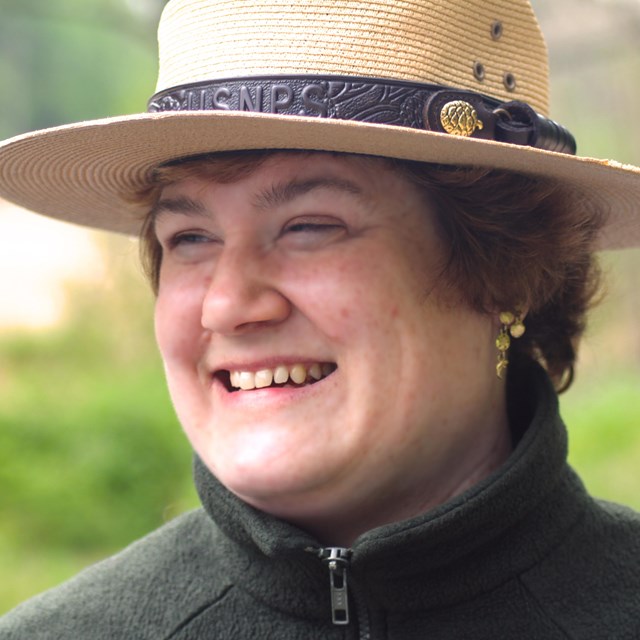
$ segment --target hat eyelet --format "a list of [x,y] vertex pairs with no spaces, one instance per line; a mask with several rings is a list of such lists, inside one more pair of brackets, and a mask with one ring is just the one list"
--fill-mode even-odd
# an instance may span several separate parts
[[503,78],[503,82],[505,87],[507,91],[512,92],[516,90],[517,84],[516,79],[513,73],[509,72],[505,72]]
[[497,20],[492,23],[491,28],[491,36],[493,40],[498,40],[502,37],[503,33],[503,25],[501,21]]
[[485,78],[486,73],[484,64],[476,60],[473,65],[473,75],[477,81],[482,82]]

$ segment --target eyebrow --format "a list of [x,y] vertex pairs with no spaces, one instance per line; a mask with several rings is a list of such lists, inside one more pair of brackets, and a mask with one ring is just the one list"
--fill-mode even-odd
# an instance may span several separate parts
[[[363,190],[353,182],[344,179],[333,177],[319,177],[305,180],[294,180],[280,184],[276,184],[260,193],[254,199],[254,205],[257,209],[262,210],[284,205],[317,189],[327,189],[344,192],[361,198],[365,196]],[[173,213],[191,216],[208,216],[209,213],[203,203],[184,195],[171,198],[161,198],[152,209],[150,214],[154,222],[167,213]]]
[[254,206],[261,210],[284,205],[317,189],[327,189],[344,192],[361,198],[365,195],[363,191],[359,186],[352,182],[344,179],[333,177],[320,177],[303,180],[294,180],[280,184],[276,184],[257,195],[254,200]]
[[155,221],[164,214],[169,213],[176,213],[189,216],[197,216],[208,215],[206,208],[202,203],[187,196],[182,195],[172,198],[166,198],[160,199],[152,209],[150,213],[151,217]]

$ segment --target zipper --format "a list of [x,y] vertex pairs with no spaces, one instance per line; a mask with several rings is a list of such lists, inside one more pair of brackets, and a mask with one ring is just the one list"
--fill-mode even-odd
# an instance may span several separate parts
[[359,590],[352,587],[352,594],[355,607],[356,616],[358,621],[358,640],[371,640],[371,623],[369,613],[365,602]]
[[[319,557],[327,566],[329,573],[332,619],[333,624],[341,626],[348,625],[350,621],[348,582],[348,574],[352,553],[351,549],[340,547],[315,548],[310,547],[305,550]],[[371,627],[369,613],[361,593],[358,589],[353,589],[352,594],[355,613],[354,617],[357,621],[358,636],[359,640],[371,640]]]
[[348,625],[350,620],[349,609],[348,582],[347,576],[352,553],[351,549],[339,547],[328,547],[319,549],[309,548],[306,550],[315,554],[328,566],[329,572],[330,589],[332,616],[332,621],[334,625]]

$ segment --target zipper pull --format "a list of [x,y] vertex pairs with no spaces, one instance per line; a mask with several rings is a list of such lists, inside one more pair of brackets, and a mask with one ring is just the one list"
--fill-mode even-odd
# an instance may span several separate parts
[[338,547],[328,547],[326,548],[308,550],[315,552],[321,560],[327,564],[329,571],[331,601],[332,613],[332,622],[336,625],[345,625],[349,624],[349,608],[348,595],[347,572],[349,565],[352,552],[350,549]]

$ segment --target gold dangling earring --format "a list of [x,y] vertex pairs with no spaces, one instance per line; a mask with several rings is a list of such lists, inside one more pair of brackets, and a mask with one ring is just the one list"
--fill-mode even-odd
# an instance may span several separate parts
[[499,318],[502,325],[496,341],[496,346],[498,350],[498,355],[496,367],[496,372],[499,379],[501,379],[509,364],[507,354],[509,348],[511,344],[511,337],[518,338],[522,336],[526,330],[520,314],[516,314],[510,311],[506,311],[499,314]]

